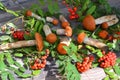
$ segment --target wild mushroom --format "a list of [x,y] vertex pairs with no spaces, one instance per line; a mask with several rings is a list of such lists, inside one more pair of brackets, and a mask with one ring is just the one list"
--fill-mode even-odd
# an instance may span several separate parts
[[50,43],[56,43],[54,42],[58,39],[57,38],[56,34],[52,33],[52,32],[49,26],[48,25],[44,25],[43,28],[43,30],[46,36],[46,40]]
[[41,17],[29,10],[26,11],[26,16],[30,16],[35,18],[39,20],[42,20],[44,22],[46,21]]
[[108,27],[113,25],[117,23],[119,20],[117,17],[112,20],[105,22],[102,23],[101,26],[103,29],[107,29]]
[[46,21],[50,22],[55,25],[58,25],[58,20],[54,18],[50,17],[46,17]]
[[4,44],[0,45],[0,50],[3,50],[16,48],[25,47],[32,46],[36,45],[37,46],[37,50],[40,51],[42,50],[44,45],[43,46],[43,41],[42,37],[39,33],[35,33],[35,40],[31,40],[25,41],[26,40],[22,41],[19,41],[11,43]]
[[69,46],[71,41],[71,38],[67,37],[64,37],[60,39],[60,42],[57,47],[57,52],[58,50],[59,54],[63,54],[61,55],[67,54],[67,52],[64,48],[64,46]]
[[68,26],[64,29],[57,29],[56,32],[57,35],[65,35],[69,37],[72,36],[72,28],[69,26]]
[[[102,24],[102,23],[110,21],[115,19],[116,22],[112,21],[114,22],[110,22],[108,23],[111,24],[115,23],[114,24],[118,22],[118,20],[116,16],[117,15],[113,15],[103,16],[99,18],[95,19],[94,18],[92,15],[89,15],[85,16],[85,17],[82,22],[83,26],[86,30],[93,31],[95,30],[97,24]],[[108,25],[110,26],[112,25]]]
[[60,15],[59,18],[62,24],[62,27],[65,28],[67,27],[65,26],[70,26],[70,25],[66,18],[62,15]]
[[88,45],[89,45],[102,49],[106,47],[107,45],[95,39],[87,37],[85,33],[83,32],[79,34],[78,35],[77,39],[78,43],[82,44],[80,43],[84,43]]
[[98,34],[100,38],[105,39],[108,37],[108,32],[105,30],[101,30]]

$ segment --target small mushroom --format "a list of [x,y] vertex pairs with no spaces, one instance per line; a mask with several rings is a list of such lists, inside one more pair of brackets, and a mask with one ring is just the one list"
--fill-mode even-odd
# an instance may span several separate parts
[[64,48],[64,46],[69,46],[71,41],[71,38],[67,37],[64,37],[60,39],[60,42],[57,47],[57,52],[58,50],[59,54],[64,54],[62,55],[67,54],[67,52]]
[[103,29],[107,29],[108,27],[113,25],[117,23],[119,20],[118,18],[113,18],[115,19],[105,22],[104,21],[101,25]]
[[26,16],[30,16],[35,18],[39,20],[42,20],[44,22],[46,21],[41,17],[29,10],[26,11]]
[[101,42],[96,39],[90,38],[89,39],[83,31],[82,33],[78,34],[78,35],[77,39],[78,43],[82,44],[80,43],[85,43],[85,44],[89,45],[102,49],[106,47],[107,45]]
[[56,32],[57,35],[65,35],[69,37],[72,36],[72,28],[69,26],[68,26],[64,29],[57,29]]
[[[96,25],[98,24],[102,24],[102,23],[110,21],[109,24],[112,24],[114,23],[114,24],[118,22],[118,17],[117,19],[116,15],[113,15],[103,16],[99,18],[95,19],[94,18],[92,15],[89,15],[85,16],[85,17],[82,22],[83,26],[86,30],[93,31],[96,29]],[[111,20],[115,20],[115,22],[114,21],[112,22]],[[110,26],[112,25],[108,25]]]
[[42,50],[44,45],[43,46],[43,41],[42,37],[39,33],[35,33],[35,39],[37,40],[32,40],[24,41],[26,40],[22,41],[19,41],[11,43],[4,44],[0,45],[0,50],[4,50],[9,49],[18,48],[25,47],[32,46],[36,45],[39,52],[40,51]]
[[46,21],[50,22],[55,25],[58,25],[58,20],[54,18],[50,17],[46,17]]
[[110,34],[105,30],[101,30],[98,34],[100,38],[104,39],[108,38],[108,34]]
[[59,18],[62,24],[62,27],[65,28],[67,27],[65,26],[70,26],[70,24],[67,20],[63,15],[60,15]]
[[49,26],[48,25],[44,25],[43,28],[43,30],[46,36],[46,40],[50,43],[55,43],[57,39],[57,38],[56,34],[52,33],[52,32]]

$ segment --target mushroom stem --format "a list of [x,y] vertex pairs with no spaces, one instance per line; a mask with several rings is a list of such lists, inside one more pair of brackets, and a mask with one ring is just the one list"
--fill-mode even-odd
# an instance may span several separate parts
[[79,44],[80,43],[84,43],[88,45],[95,46],[93,47],[101,48],[102,49],[106,47],[107,45],[101,42],[96,39],[88,38],[84,32],[83,32],[79,34],[77,38]]
[[44,25],[43,27],[43,31],[44,31],[46,36],[47,36],[52,33],[52,32],[49,26],[48,25]]
[[39,20],[42,20],[42,18],[36,14],[32,12],[32,15],[31,16]]
[[61,22],[68,22],[66,18],[62,15],[60,15],[59,18]]
[[70,25],[66,18],[62,15],[60,15],[59,18],[62,24],[61,24],[63,28],[66,28],[66,26],[70,26]]
[[120,20],[116,17],[117,18],[115,18],[112,20],[107,22],[108,26],[111,26],[115,24]]
[[37,40],[30,40],[26,41],[19,41],[11,43],[7,43],[7,44],[0,45],[0,50],[3,50],[16,48],[24,47],[33,46],[37,44],[36,41]]
[[65,35],[65,29],[57,29],[56,32],[57,35]]
[[16,48],[25,47],[32,46],[36,45],[39,52],[40,51],[43,49],[43,44],[42,37],[39,33],[35,33],[35,40],[31,40],[25,41],[26,40],[22,41],[19,41],[11,43],[4,44],[0,45],[0,50],[3,50]]
[[64,37],[60,39],[60,43],[66,44],[68,47],[70,45],[71,39],[70,37]]
[[51,17],[46,17],[46,21],[53,23],[55,25],[59,24],[58,23],[58,20]]
[[99,18],[95,19],[95,23],[98,24],[102,24],[103,22],[107,22],[112,20],[118,17],[115,16],[117,15],[106,15],[108,16],[103,16]]
[[62,37],[60,40],[60,42],[57,47],[57,51],[61,54],[63,55],[68,53],[67,52],[64,48],[64,46],[69,46],[71,41],[71,38],[67,37]]
[[96,39],[85,37],[83,43],[85,43],[85,44],[93,46],[101,49],[107,46],[107,45],[101,42]]

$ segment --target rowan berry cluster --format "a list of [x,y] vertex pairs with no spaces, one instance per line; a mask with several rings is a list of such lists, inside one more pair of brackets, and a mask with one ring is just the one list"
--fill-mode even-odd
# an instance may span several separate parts
[[98,60],[99,63],[100,61],[100,67],[105,68],[107,68],[111,66],[114,66],[116,62],[116,54],[113,52],[108,52],[106,55],[104,51],[103,54],[105,54],[105,55]]
[[94,61],[94,56],[88,56],[90,57],[86,57],[84,58],[82,63],[78,62],[76,62],[76,66],[77,70],[81,73],[86,71],[90,69],[93,61]]
[[49,55],[50,51],[49,53],[49,49],[46,49],[46,54],[40,58],[38,58],[33,61],[34,62],[30,64],[30,68],[34,70],[38,70],[44,68],[46,66],[47,60],[46,60]]
[[14,39],[20,40],[24,40],[24,31],[14,31],[12,35]]
[[76,11],[77,11],[77,7],[72,7],[74,8],[68,8],[69,14],[70,12],[69,19],[71,19],[71,20],[79,18],[79,16]]

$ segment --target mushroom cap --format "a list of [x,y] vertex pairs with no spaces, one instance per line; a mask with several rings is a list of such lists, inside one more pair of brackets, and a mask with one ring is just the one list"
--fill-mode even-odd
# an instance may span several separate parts
[[102,39],[106,39],[108,35],[108,32],[106,30],[102,30],[98,33],[99,37],[101,37]]
[[58,25],[59,21],[56,19],[54,19],[52,23],[55,25]]
[[70,26],[66,26],[65,31],[65,35],[69,37],[72,36],[72,28]]
[[62,27],[65,28],[67,28],[65,27],[70,25],[69,22],[62,22]]
[[59,53],[59,54],[63,54],[63,55],[67,54],[67,53],[63,46],[68,46],[66,44],[62,43],[60,43],[59,45],[58,43],[57,50]]
[[83,32],[79,34],[78,35],[77,39],[78,43],[82,44],[81,43],[85,40],[84,39],[86,36],[87,35]]
[[35,32],[35,37],[37,49],[38,51],[42,51],[44,45],[43,44],[43,39],[41,35],[37,32],[36,34]]
[[26,16],[31,16],[32,15],[32,11],[28,10],[26,12]]
[[57,39],[57,37],[54,33],[50,33],[50,34],[46,36],[46,40],[50,43],[54,43]]
[[83,26],[86,30],[93,31],[95,30],[96,26],[95,20],[93,16],[92,15],[89,15],[85,16],[85,17],[82,22]]
[[105,22],[101,24],[101,26],[103,29],[107,29],[109,27],[107,22]]

